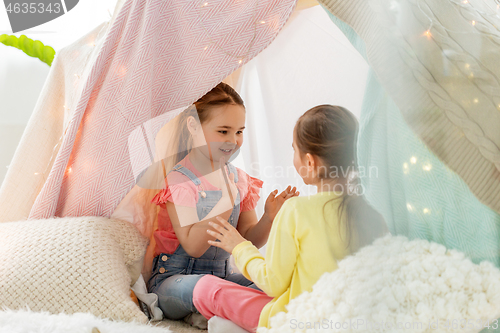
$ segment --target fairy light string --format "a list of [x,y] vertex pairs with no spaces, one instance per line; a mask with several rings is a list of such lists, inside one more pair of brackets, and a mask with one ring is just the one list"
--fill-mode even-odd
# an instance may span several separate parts
[[[73,120],[71,119],[65,126],[63,134],[61,135],[52,149],[52,152],[48,162],[43,172],[34,172],[34,176],[38,176],[43,177],[43,183],[47,180],[50,170],[52,167],[60,148],[68,129],[72,125]],[[101,28],[97,34],[95,39],[87,43],[89,47],[93,48],[96,46],[95,41],[98,40],[102,40],[102,35],[103,31],[106,31],[109,24],[108,20]],[[74,84],[77,87],[81,78],[84,73],[74,73],[73,76],[75,77]],[[89,51],[84,61],[85,64],[84,69],[87,67],[88,63],[90,57],[94,51]],[[71,108],[64,104],[61,106],[64,110],[64,114],[69,113],[70,115]],[[66,174],[70,174],[72,171],[72,166],[68,165],[65,172]]]
[[[469,139],[475,135],[474,128],[467,128],[467,121],[474,122],[468,113],[472,110],[490,108],[492,102],[495,109],[500,110],[500,87],[497,73],[494,68],[490,68],[481,60],[487,50],[479,49],[483,54],[471,52],[464,43],[468,39],[483,43],[491,50],[500,48],[500,0],[481,1],[469,0],[449,1],[457,10],[458,17],[447,22],[448,17],[439,16],[438,8],[432,0],[425,1],[419,0],[383,1],[371,0],[370,5],[381,21],[382,32],[394,48],[395,54],[399,54],[403,64],[420,78],[419,83],[426,92],[439,91],[440,95],[428,93],[439,108],[451,107],[455,109],[445,111],[448,116],[454,116],[461,120],[456,124],[460,139]],[[412,177],[429,175],[434,171],[432,163],[419,160],[418,156],[410,156],[406,161],[402,161],[402,171],[405,177]],[[429,215],[433,213],[432,207],[408,199],[406,206],[408,212]],[[433,64],[442,65],[443,72],[436,72],[436,68],[426,61],[425,55],[438,56],[440,52],[443,60]],[[423,27],[420,32],[400,15],[412,14],[411,20]],[[468,88],[467,94],[461,94],[460,81]],[[459,85],[458,89],[445,84],[451,80]],[[463,129],[458,125],[462,120],[466,120]],[[470,39],[467,35],[478,36]],[[440,214],[438,209],[433,212]],[[432,43],[426,47],[426,42]],[[443,98],[440,104],[439,98]]]

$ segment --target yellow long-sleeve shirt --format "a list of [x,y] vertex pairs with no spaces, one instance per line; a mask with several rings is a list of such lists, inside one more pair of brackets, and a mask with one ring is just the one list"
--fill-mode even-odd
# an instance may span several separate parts
[[[337,269],[337,261],[348,255],[349,251],[346,247],[345,223],[339,223],[338,214],[338,205],[342,202],[337,192],[321,192],[308,197],[296,197],[288,199],[283,205],[273,222],[267,245],[265,259],[258,250],[249,240],[237,245],[232,252],[236,265],[245,277],[252,281],[269,296],[274,297],[272,301],[265,306],[260,315],[258,327],[269,327],[269,319],[277,313],[286,310],[285,306],[293,299],[305,291],[311,291],[313,286],[322,274]],[[328,200],[339,198],[329,203],[325,206]],[[353,235],[355,243],[357,237]]]

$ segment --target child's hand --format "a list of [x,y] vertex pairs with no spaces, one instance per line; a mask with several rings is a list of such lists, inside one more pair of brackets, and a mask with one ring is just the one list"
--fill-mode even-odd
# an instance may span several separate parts
[[219,242],[208,240],[208,244],[221,248],[227,252],[231,254],[235,246],[247,240],[230,224],[225,220],[220,217],[216,217],[217,222],[209,222],[209,225],[217,231],[215,231],[208,229],[207,232],[208,233],[220,241]]
[[289,185],[282,193],[276,196],[278,190],[271,192],[268,197],[265,204],[265,210],[264,214],[267,214],[271,221],[273,221],[276,215],[285,201],[290,198],[299,195],[299,191],[296,191],[296,187],[291,188]]

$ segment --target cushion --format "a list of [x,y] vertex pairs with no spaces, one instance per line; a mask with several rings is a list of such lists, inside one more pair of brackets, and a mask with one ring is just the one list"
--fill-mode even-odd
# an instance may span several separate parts
[[475,265],[462,253],[455,250],[448,250],[442,245],[418,239],[410,241],[401,235],[396,237],[389,235],[375,241],[372,245],[362,248],[355,254],[340,261],[337,270],[324,274],[313,287],[312,292],[305,292],[291,301],[287,307],[288,313],[281,312],[270,319],[270,329],[259,328],[257,332],[305,332],[307,328],[316,328],[316,331],[369,332],[442,332],[446,331],[461,332],[478,332],[489,325],[491,328],[498,327],[497,319],[500,315],[500,271],[488,260]]
[[80,312],[87,312],[99,317],[128,321],[147,322],[147,318],[130,298],[130,286],[139,277],[140,269],[148,242],[132,224],[119,220],[100,217],[69,217],[50,219],[0,223],[0,308],[4,307],[15,310],[28,308],[34,311],[46,311],[54,314],[61,313],[70,314]]

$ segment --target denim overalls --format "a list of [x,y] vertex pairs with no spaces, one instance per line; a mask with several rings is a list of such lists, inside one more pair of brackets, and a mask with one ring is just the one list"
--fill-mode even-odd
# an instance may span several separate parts
[[[206,252],[198,258],[192,257],[186,253],[180,244],[172,255],[163,253],[154,258],[152,275],[148,283],[149,292],[157,294],[159,299],[159,306],[167,319],[180,319],[193,312],[199,313],[193,304],[193,290],[198,280],[205,274],[211,274],[230,281],[259,290],[252,282],[239,273],[234,273],[230,266],[229,259],[230,253],[211,245]],[[180,172],[191,180],[199,190],[198,194],[197,213],[200,221],[208,214],[221,198],[222,191],[205,191],[200,187],[201,181],[188,169],[179,164],[174,167],[172,172]],[[237,198],[228,222],[235,227],[239,219],[240,207],[240,196],[238,192]],[[238,182],[237,170],[232,164],[228,164],[229,172],[234,174],[234,182]]]

